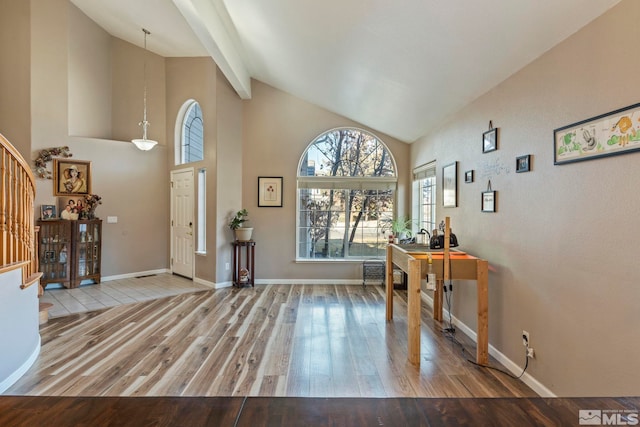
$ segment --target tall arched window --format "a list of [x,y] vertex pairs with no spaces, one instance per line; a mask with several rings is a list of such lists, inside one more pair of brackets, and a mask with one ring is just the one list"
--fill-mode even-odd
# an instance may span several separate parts
[[359,259],[384,256],[388,240],[386,234],[393,216],[397,178],[395,162],[390,152],[380,140],[369,132],[352,128],[338,128],[323,133],[312,142],[302,156],[299,164],[297,182],[298,189],[297,202],[297,259]]
[[197,101],[191,100],[186,103],[186,109],[182,123],[180,154],[181,164],[199,161],[203,160],[204,156],[203,145],[203,134],[204,136],[202,111]]

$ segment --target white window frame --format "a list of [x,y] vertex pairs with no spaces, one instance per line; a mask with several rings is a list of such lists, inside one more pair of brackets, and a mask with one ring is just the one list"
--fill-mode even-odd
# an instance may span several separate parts
[[[436,225],[436,213],[437,181],[436,176],[437,166],[435,161],[433,161],[418,167],[413,170],[412,201],[412,217],[418,219],[416,226],[418,231],[421,229],[425,229],[431,234]],[[423,191],[427,184],[431,192],[430,202],[426,202],[423,198]],[[430,205],[431,218],[425,218],[423,206]]]
[[[331,129],[326,131],[314,138],[304,151],[299,161],[297,172],[299,174],[309,148],[314,145],[319,138],[330,132],[343,129],[351,129],[371,135],[381,144],[388,154],[394,172],[394,176],[369,177],[365,176],[297,176],[296,217],[295,243],[296,247],[296,261],[301,262],[348,262],[353,261],[362,262],[362,260],[380,257],[371,257],[355,256],[333,257],[321,258],[301,257],[299,252],[301,244],[300,239],[300,219],[301,191],[313,189],[330,189],[339,191],[356,190],[393,190],[393,207],[392,212],[396,210],[397,200],[397,166],[392,152],[382,140],[370,132],[350,127]],[[385,242],[387,241],[381,232],[382,227],[378,226],[378,233]]]

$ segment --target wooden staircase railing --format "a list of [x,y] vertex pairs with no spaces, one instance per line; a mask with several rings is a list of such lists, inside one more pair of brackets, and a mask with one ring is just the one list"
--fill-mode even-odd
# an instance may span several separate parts
[[23,157],[1,133],[0,135],[0,267],[18,263],[22,264],[23,274],[23,288],[37,282],[41,274],[37,272],[38,268],[38,262],[35,244],[36,240],[34,221],[35,180],[30,167]]

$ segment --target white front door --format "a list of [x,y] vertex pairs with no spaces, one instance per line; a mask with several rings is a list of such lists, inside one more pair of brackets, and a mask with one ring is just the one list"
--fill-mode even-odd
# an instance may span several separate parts
[[172,267],[172,272],[188,278],[193,278],[193,257],[194,251],[193,247],[194,211],[193,207],[194,203],[194,169],[182,169],[171,172],[171,235],[172,243],[171,247]]

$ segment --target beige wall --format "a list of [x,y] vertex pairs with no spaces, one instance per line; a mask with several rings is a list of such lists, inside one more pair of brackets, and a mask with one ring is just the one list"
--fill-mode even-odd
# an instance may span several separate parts
[[[640,203],[637,193],[640,153],[636,153],[559,166],[553,166],[553,129],[639,102],[637,84],[640,57],[636,54],[640,40],[640,2],[627,0],[464,109],[442,128],[412,145],[411,158],[413,167],[437,158],[439,184],[441,180],[441,165],[459,161],[459,208],[438,208],[438,221],[448,214],[463,250],[490,260],[490,344],[513,361],[523,365],[522,329],[529,331],[537,357],[529,364],[528,373],[558,396],[638,395],[640,389],[636,380],[640,365],[640,343],[638,336],[640,289],[640,270],[636,267],[635,256],[640,250],[640,228],[637,223]],[[475,291],[471,284],[462,283],[454,290],[453,313],[468,325],[475,327]],[[499,150],[481,154],[481,135],[491,119],[500,130]],[[480,193],[486,189],[489,181],[498,194],[498,212],[480,213]],[[514,169],[516,155],[533,155],[533,171],[517,175]],[[476,180],[471,184],[462,183],[465,170],[475,170]]]
[[[139,110],[129,118],[131,122],[130,130],[120,141],[68,136],[68,109],[69,47],[78,44],[68,38],[84,37],[81,31],[69,32],[69,26],[82,16],[71,12],[67,0],[31,0],[31,104],[32,123],[31,155],[26,156],[28,160],[44,148],[68,145],[75,159],[92,161],[92,192],[101,195],[104,203],[97,209],[98,216],[105,220],[108,215],[118,217],[118,224],[103,224],[103,253],[102,274],[106,276],[151,271],[168,267],[168,188],[167,151],[163,144],[143,154],[127,141],[142,134],[136,123],[141,120],[142,104],[141,91],[129,92],[121,88],[142,86],[142,77],[129,74],[129,78],[113,81],[114,89],[125,96],[123,104],[139,104]],[[37,183],[36,205],[55,203],[52,181],[39,179]],[[138,51],[127,55],[133,49],[126,49],[120,56],[124,61],[114,63],[115,75],[127,76],[126,70],[142,50],[129,45]],[[151,106],[159,105],[158,111],[164,111],[164,59],[161,57],[160,78],[163,83],[159,88],[161,102],[153,100]],[[152,126],[159,126],[160,131],[151,137],[160,136],[160,143],[164,144],[164,117],[156,123],[152,122]],[[103,118],[88,114],[84,119],[100,123]],[[92,35],[95,31],[83,20],[79,28],[87,28]],[[155,112],[150,121],[155,119]]]
[[[167,109],[168,115],[166,133],[169,137],[170,154],[168,160],[168,167],[172,169],[194,168],[195,195],[197,195],[197,174],[199,169],[206,168],[207,172],[207,253],[195,256],[195,277],[211,282],[215,282],[216,274],[216,229],[214,225],[216,221],[215,203],[216,199],[216,181],[217,119],[216,64],[209,58],[167,58]],[[186,165],[175,165],[176,160],[174,144],[181,144],[176,134],[176,121],[181,107],[190,99],[198,101],[203,112],[204,138],[204,160]],[[197,224],[197,210],[194,210],[195,223]]]
[[0,131],[28,161],[30,157],[30,105],[29,101],[30,91],[30,55],[31,51],[30,22],[30,3],[26,1],[0,0],[0,50],[2,57],[0,64],[0,113]]
[[[150,123],[148,130],[148,139],[157,140],[159,145],[167,145],[166,124],[167,117],[166,104],[166,91],[165,58],[152,53],[115,37],[111,37],[112,93],[111,115],[112,119],[112,138],[116,140],[129,141],[135,138],[142,138],[142,129],[139,125],[143,118],[145,70],[145,60],[146,62],[147,108],[147,118]],[[144,34],[140,31],[141,39]]]
[[[242,131],[243,117],[243,103],[222,73],[218,69],[217,88],[218,117],[217,132],[217,159],[216,165],[218,180],[217,179],[215,207],[207,212],[216,212],[216,222],[210,220],[208,226],[215,229],[217,253],[216,283],[227,283],[231,281],[231,269],[227,269],[227,265],[232,266],[232,252],[230,243],[233,238],[232,231],[228,228],[229,214],[234,213],[242,207],[242,147],[243,135]],[[211,203],[211,197],[207,200]]]
[[68,61],[69,66],[68,75],[69,93],[68,97],[69,135],[108,139],[112,138],[112,119],[111,115],[112,97],[112,74],[111,45],[112,37],[70,2],[69,5],[69,38]]
[[[352,126],[363,128],[363,126],[275,89],[258,81],[252,81],[252,99],[244,102],[244,121],[243,125],[244,141],[242,157],[243,183],[242,204],[249,212],[250,226],[254,227],[253,237],[256,242],[256,277],[262,280],[284,279],[289,280],[313,280],[362,279],[362,263],[341,262],[321,263],[295,263],[296,186],[297,166],[304,151],[315,137],[327,130],[342,126]],[[283,208],[257,208],[257,180],[258,176],[283,176]],[[371,131],[387,144],[395,159],[400,172],[399,183],[401,193],[408,186],[409,146],[386,135]],[[400,197],[400,213],[406,212],[408,204],[404,197]]]

